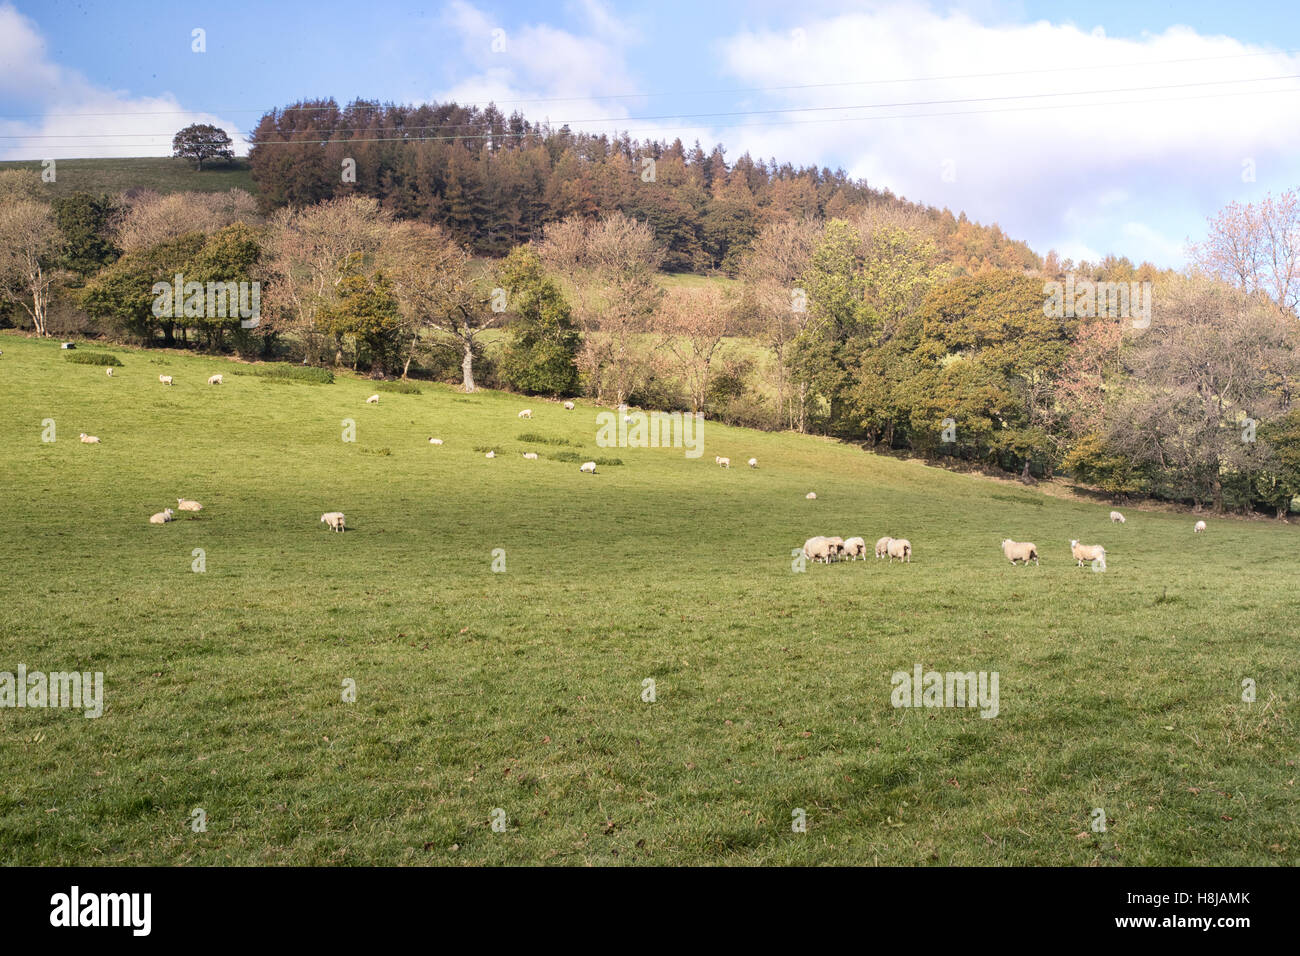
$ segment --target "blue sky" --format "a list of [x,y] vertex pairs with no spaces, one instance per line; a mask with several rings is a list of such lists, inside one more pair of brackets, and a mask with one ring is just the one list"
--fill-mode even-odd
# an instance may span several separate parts
[[[1224,204],[1300,186],[1300,54],[1300,20],[1288,3],[1016,3],[626,2],[513,3],[470,0],[239,3],[0,2],[0,158],[166,154],[173,131],[195,120],[215,122],[236,134],[252,126],[265,109],[314,95],[408,102],[448,99],[486,103],[590,130],[631,130],[634,136],[724,142],[732,159],[744,152],[843,169],[912,198],[995,222],[1039,251],[1092,259],[1108,251],[1179,267],[1186,239],[1199,239],[1206,218]],[[206,52],[192,52],[192,30],[203,29]]]

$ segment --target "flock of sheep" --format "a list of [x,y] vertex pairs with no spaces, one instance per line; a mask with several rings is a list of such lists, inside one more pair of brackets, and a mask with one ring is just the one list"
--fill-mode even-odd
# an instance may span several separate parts
[[[860,557],[866,560],[866,544],[864,538],[856,537],[845,539],[836,536],[817,536],[807,540],[803,547],[803,554],[807,559],[827,563],[843,559],[854,560]],[[902,538],[882,537],[876,542],[875,551],[876,558],[888,558],[891,564],[894,559],[904,562],[910,563],[912,548],[910,540]]]

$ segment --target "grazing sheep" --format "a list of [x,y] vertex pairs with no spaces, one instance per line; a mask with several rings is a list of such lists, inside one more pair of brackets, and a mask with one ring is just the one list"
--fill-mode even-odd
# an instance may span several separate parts
[[106,374],[109,378],[113,376],[113,369],[111,366],[106,368]]
[[521,419],[531,419],[532,415],[532,410],[529,408],[520,411],[517,417]]
[[1104,560],[1105,556],[1105,549],[1099,545],[1081,545],[1076,538],[1070,541],[1072,554],[1077,562],[1077,566],[1082,567],[1085,561]]
[[1112,510],[1109,516],[1112,523],[1125,524],[1125,518],[1123,514],[1117,511]]
[[1028,542],[1016,542],[1010,539],[1004,539],[1001,546],[1004,554],[1013,565],[1018,561],[1022,561],[1026,566],[1032,559],[1037,566],[1039,562],[1039,556],[1035,544]]
[[730,468],[730,459],[726,457],[715,457],[715,463],[724,468]]
[[365,400],[365,403],[370,404],[379,404],[379,394],[374,394]]
[[223,384],[223,374],[213,374],[207,381],[207,385],[219,385]]
[[525,460],[537,460],[539,456],[534,452],[527,452],[522,455]]
[[843,538],[836,536],[828,536],[825,538],[830,548],[832,557],[837,560],[841,557],[845,549],[845,542]]
[[172,521],[174,513],[172,509],[166,508],[163,512],[156,513],[150,517],[149,522],[155,524],[161,524]]
[[89,435],[85,433],[80,433],[80,441],[87,444],[100,443],[100,437]]
[[747,463],[749,467],[755,469],[759,466],[756,458],[750,458]]
[[1205,531],[1207,527],[1205,520],[1198,520],[1194,527],[1194,533],[1200,533]]
[[806,558],[815,561],[821,560],[825,563],[829,563],[834,553],[830,540],[822,535],[807,539],[803,547],[803,552]]
[[888,546],[894,540],[890,537],[882,537],[876,542],[875,549],[875,554],[878,559],[886,557],[888,553]]
[[580,472],[595,474],[596,472],[596,463],[593,461],[589,461],[582,464],[580,467]]
[[443,444],[443,440],[439,438],[435,438],[431,437],[429,440],[430,444],[439,446]]
[[168,375],[161,375],[160,373],[159,378],[160,383],[170,386],[173,385],[173,380],[172,376]]
[[805,496],[807,500],[814,500],[818,497],[815,492],[810,492]]
[[178,510],[183,511],[196,512],[201,511],[203,506],[197,500],[178,498]]
[[490,451],[485,454],[485,458],[490,459],[496,458],[495,451]]
[[566,401],[563,405],[565,410],[574,410],[575,406],[574,402],[570,401]]
[[341,512],[329,512],[321,515],[321,522],[326,524],[329,529],[334,532],[343,532],[346,530],[345,525],[345,515]]
[[909,540],[905,539],[891,539],[887,547],[887,551],[890,563],[896,558],[909,563],[912,553],[912,548]]
[[865,540],[860,537],[852,537],[844,541],[844,550],[851,560],[856,560],[859,556],[865,560],[866,549]]

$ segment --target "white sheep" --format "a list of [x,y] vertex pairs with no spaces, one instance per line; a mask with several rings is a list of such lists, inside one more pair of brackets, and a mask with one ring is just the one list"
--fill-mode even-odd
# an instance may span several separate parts
[[106,373],[107,377],[113,377],[113,368],[110,366],[106,368]]
[[428,439],[430,444],[440,446],[444,444],[443,439],[437,438],[432,437]]
[[860,537],[851,537],[844,541],[844,550],[851,560],[856,560],[859,556],[865,560],[866,549],[865,540]]
[[1081,545],[1077,539],[1072,539],[1070,543],[1072,555],[1077,560],[1077,566],[1082,567],[1085,561],[1101,560],[1104,566],[1105,550],[1101,545]]
[[832,556],[837,560],[844,553],[845,547],[845,542],[843,538],[838,536],[827,536],[826,539],[831,549]]
[[758,468],[758,463],[756,458],[750,458],[747,463],[750,468]]
[[161,375],[160,373],[159,378],[160,383],[170,386],[173,385],[173,380],[172,376],[168,375]]
[[521,419],[531,419],[533,413],[531,408],[527,408],[520,411],[517,417]]
[[905,539],[891,539],[887,547],[887,551],[890,563],[896,558],[909,563],[912,553],[912,547],[909,540]]
[[223,374],[213,374],[207,381],[207,385],[219,385],[223,384]]
[[892,537],[886,537],[879,538],[875,546],[875,555],[878,559],[885,558],[888,553],[888,546],[893,541]]
[[484,458],[490,459],[494,459],[496,456],[494,450],[486,453]]
[[527,452],[522,455],[525,460],[537,460],[539,456],[534,452]]
[[150,517],[149,522],[155,524],[161,524],[172,521],[174,513],[172,509],[166,508],[163,512],[156,513]]
[[1123,514],[1117,511],[1112,510],[1109,516],[1112,523],[1125,524],[1125,518]]
[[1001,544],[1004,555],[1014,566],[1017,561],[1022,561],[1026,566],[1032,559],[1037,566],[1039,562],[1039,556],[1035,544],[1028,542],[1016,542],[1011,539],[1004,539]]
[[593,461],[589,461],[582,464],[580,467],[580,472],[595,474],[596,472],[596,463]]
[[100,443],[100,437],[89,435],[85,433],[80,433],[80,441],[87,444]]
[[1194,533],[1200,533],[1206,531],[1207,526],[1205,520],[1198,520],[1194,527]]
[[730,459],[726,457],[715,457],[715,463],[724,468],[730,468]]
[[379,394],[374,394],[365,400],[365,403],[370,404],[379,404]]
[[197,501],[190,499],[178,498],[178,510],[183,511],[196,512],[201,511],[203,506]]
[[345,525],[345,515],[341,512],[329,512],[321,515],[321,522],[326,524],[329,529],[334,532],[343,532],[346,530]]
[[814,561],[820,560],[826,563],[830,562],[833,550],[829,539],[823,536],[817,536],[806,540],[803,549],[804,557]]
[[817,496],[815,492],[810,492],[805,496],[807,500],[816,500]]
[[570,401],[567,401],[563,403],[564,410],[574,410],[575,406],[574,402]]

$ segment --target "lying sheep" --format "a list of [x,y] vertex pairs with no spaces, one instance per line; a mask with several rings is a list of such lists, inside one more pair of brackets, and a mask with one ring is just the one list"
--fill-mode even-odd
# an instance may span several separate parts
[[595,474],[596,472],[596,463],[593,461],[589,461],[582,464],[580,467],[580,472]]
[[910,562],[912,551],[911,543],[906,539],[891,539],[887,547],[887,551],[890,563],[896,558],[902,561]]
[[525,460],[537,460],[539,456],[534,452],[527,452],[522,455]]
[[172,376],[168,375],[161,375],[160,373],[159,378],[160,383],[170,386],[173,385],[173,380]]
[[495,451],[490,451],[485,454],[485,458],[490,459],[496,458]]
[[338,512],[329,512],[321,516],[321,522],[326,524],[329,530],[336,532],[343,532],[346,530],[345,525],[345,517],[344,513]]
[[750,458],[747,463],[750,468],[758,468],[758,463],[756,458]]
[[715,463],[722,467],[729,469],[730,465],[730,459],[726,457],[715,457]]
[[207,381],[207,385],[219,385],[223,384],[223,378],[222,374],[213,374]]
[[833,547],[829,539],[823,536],[817,536],[806,540],[802,550],[806,558],[815,561],[830,562],[834,553]]
[[1004,554],[1013,565],[1018,561],[1023,561],[1026,566],[1032,559],[1037,566],[1039,562],[1039,556],[1035,544],[1028,542],[1016,542],[1010,539],[1004,539],[1001,546]]
[[882,537],[876,542],[875,549],[875,554],[878,559],[886,557],[889,544],[894,540],[890,537]]
[[365,400],[365,403],[370,404],[379,404],[379,394],[374,394]]
[[443,444],[443,440],[439,438],[434,438],[432,437],[428,439],[430,444],[439,446]]
[[1112,510],[1109,516],[1112,523],[1125,524],[1125,518],[1122,513]]
[[197,500],[178,498],[178,510],[183,511],[196,512],[201,511],[203,506]]
[[521,419],[531,419],[532,415],[532,410],[529,408],[520,411],[517,417]]
[[1099,545],[1081,545],[1076,538],[1070,541],[1072,554],[1077,562],[1077,566],[1082,567],[1085,561],[1101,560],[1104,565],[1105,549]]
[[860,537],[852,537],[844,541],[844,550],[851,560],[856,560],[859,556],[865,560],[866,549],[865,540]]
[[166,508],[163,512],[156,513],[150,517],[149,522],[155,524],[161,524],[172,521],[174,513],[172,509]]
[[89,435],[85,433],[80,433],[80,441],[87,444],[96,443],[100,443],[100,437]]
[[113,376],[113,369],[111,366],[106,368],[106,374],[109,378]]
[[574,402],[570,401],[567,401],[563,403],[564,410],[574,410],[575,406]]
[[818,497],[815,492],[810,492],[805,496],[807,500],[814,500]]
[[1194,527],[1194,533],[1200,533],[1205,531],[1207,527],[1205,520],[1198,520]]

